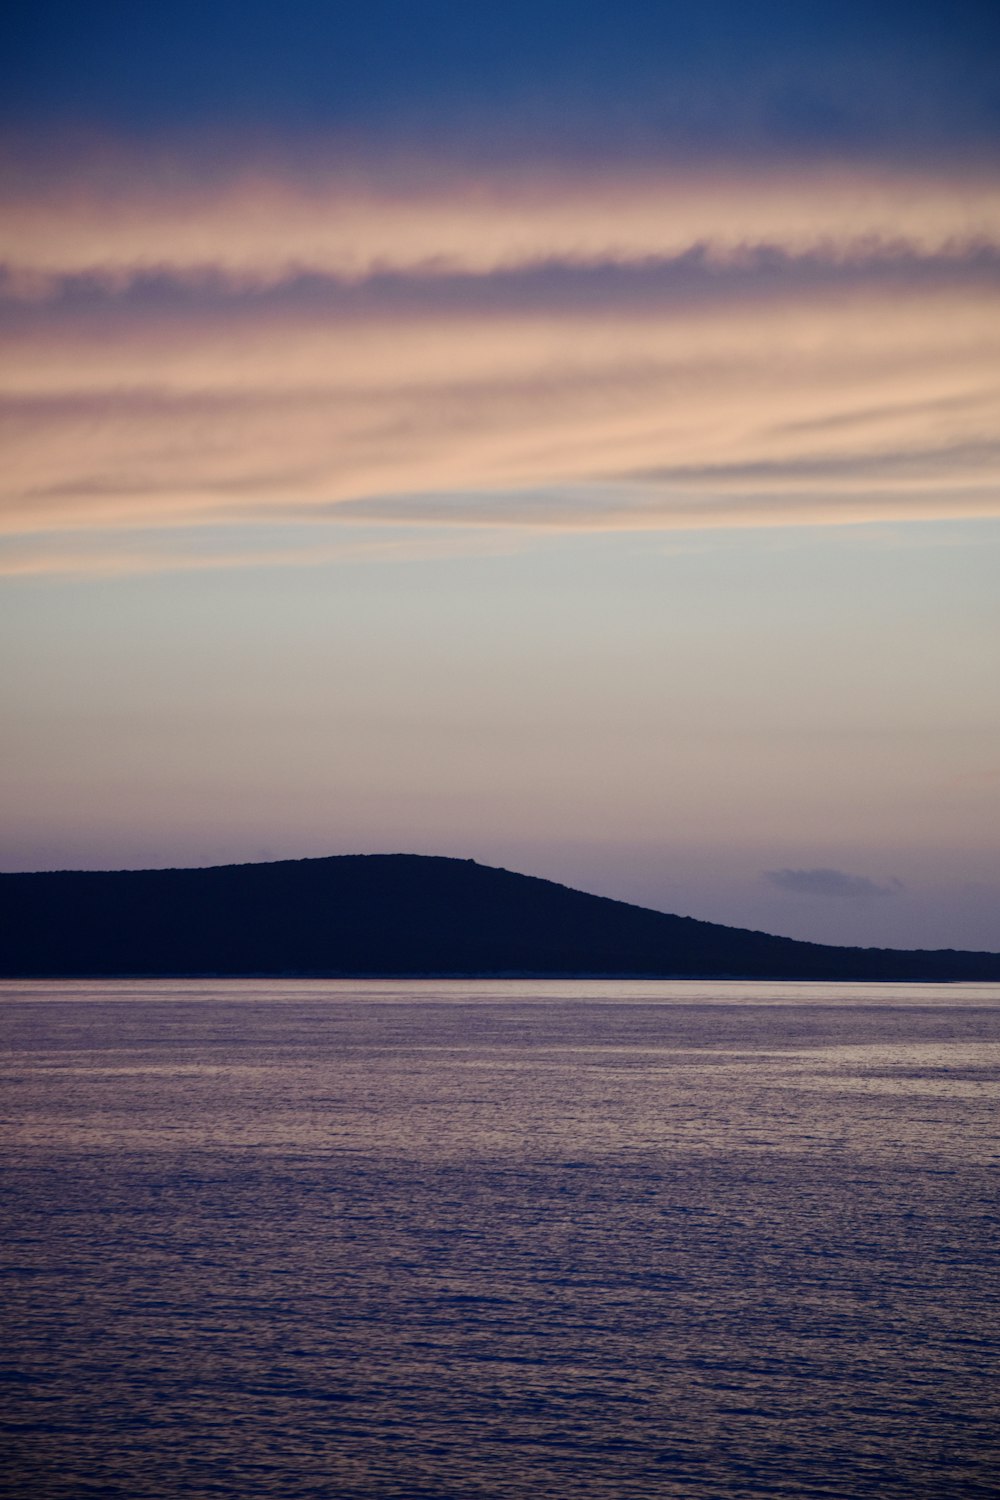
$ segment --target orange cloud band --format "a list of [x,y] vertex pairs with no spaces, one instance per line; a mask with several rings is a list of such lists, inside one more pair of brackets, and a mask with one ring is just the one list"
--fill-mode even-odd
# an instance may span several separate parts
[[0,232],[0,260],[23,288],[41,290],[50,278],[97,273],[121,284],[138,273],[166,269],[177,275],[214,272],[251,285],[271,284],[302,270],[359,279],[379,272],[494,271],[551,261],[568,263],[627,262],[679,255],[701,245],[723,260],[761,243],[798,255],[817,249],[840,257],[867,256],[875,243],[904,244],[927,255],[959,242],[1000,243],[1000,181],[994,173],[832,165],[790,168],[638,169],[527,168],[473,172],[454,168],[314,171],[307,180],[281,168],[246,168],[206,182],[187,164],[167,158],[156,163],[98,158],[62,175],[40,174],[27,180],[8,170]]
[[557,526],[762,524],[998,513],[1000,190],[995,182],[842,171],[806,180],[776,173],[755,179],[635,176],[627,181],[457,180],[391,193],[328,182],[308,193],[294,182],[245,176],[218,191],[125,181],[8,192],[0,415],[7,458],[0,490],[0,529],[9,535],[98,527],[250,522],[284,516]]

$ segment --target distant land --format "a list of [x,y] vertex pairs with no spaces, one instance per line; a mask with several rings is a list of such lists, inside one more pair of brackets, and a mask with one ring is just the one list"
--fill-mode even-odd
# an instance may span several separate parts
[[1000,979],[1000,953],[852,948],[808,943],[650,910],[468,860],[395,854],[344,856],[190,869],[0,874],[0,975],[10,978],[238,976],[325,977],[657,977],[931,981]]

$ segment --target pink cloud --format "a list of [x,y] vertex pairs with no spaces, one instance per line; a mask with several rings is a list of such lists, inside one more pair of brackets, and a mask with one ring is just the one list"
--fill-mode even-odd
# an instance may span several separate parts
[[0,411],[7,460],[0,490],[0,527],[9,534],[87,527],[241,524],[265,518],[362,514],[370,520],[568,527],[799,524],[998,513],[1000,185],[993,179],[857,169],[608,175],[422,173],[411,187],[387,176],[318,175],[307,188],[298,176],[247,171],[207,186],[185,171],[148,181],[127,163],[111,183],[96,169],[7,190]]

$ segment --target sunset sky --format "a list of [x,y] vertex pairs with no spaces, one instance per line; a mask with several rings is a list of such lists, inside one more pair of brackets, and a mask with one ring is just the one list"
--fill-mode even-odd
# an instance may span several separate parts
[[984,3],[654,3],[236,0],[44,0],[13,6],[3,23],[0,93],[0,532],[3,869],[111,868],[398,850],[468,856],[668,910],[830,942],[1000,948],[1000,9]]

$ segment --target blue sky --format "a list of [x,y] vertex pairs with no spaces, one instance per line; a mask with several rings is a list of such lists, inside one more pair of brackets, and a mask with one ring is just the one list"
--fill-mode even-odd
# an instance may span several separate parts
[[976,3],[807,4],[770,0],[749,6],[730,0],[702,0],[701,4],[584,3],[580,0],[519,0],[471,6],[456,0],[369,0],[365,5],[244,0],[179,0],[173,4],[51,2],[12,7],[7,19],[5,113],[14,123],[93,122],[129,131],[176,127],[354,128],[377,133],[461,122],[467,147],[503,111],[511,139],[544,122],[616,153],[608,130],[631,121],[652,141],[675,138],[681,146],[741,144],[752,112],[761,138],[778,147],[853,149],[911,138],[938,145],[994,144],[1000,106],[995,68],[1000,30],[995,6]]
[[0,404],[8,457],[0,490],[0,576],[5,639],[4,868],[139,865],[392,849],[471,855],[663,908],[830,941],[1000,947],[998,576],[1000,329],[999,17],[992,6],[261,4],[39,4],[8,15],[0,124],[0,334],[5,346]]

